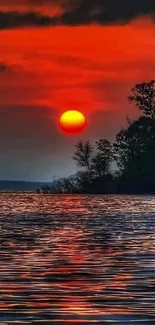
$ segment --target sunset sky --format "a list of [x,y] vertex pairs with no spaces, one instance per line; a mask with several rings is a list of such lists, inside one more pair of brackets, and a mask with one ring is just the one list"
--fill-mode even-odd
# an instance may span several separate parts
[[[77,170],[72,158],[75,143],[80,139],[85,140],[89,139],[93,142],[102,137],[113,140],[117,131],[125,124],[127,115],[133,118],[137,115],[137,109],[133,106],[128,104],[127,98],[133,85],[138,82],[145,81],[155,78],[155,0],[149,0],[104,0],[0,0],[0,134],[0,179],[44,181],[51,181],[52,177],[69,175]],[[69,109],[75,109],[83,112],[88,120],[88,126],[85,132],[79,136],[71,136],[65,135],[59,130],[57,121],[61,113]]]

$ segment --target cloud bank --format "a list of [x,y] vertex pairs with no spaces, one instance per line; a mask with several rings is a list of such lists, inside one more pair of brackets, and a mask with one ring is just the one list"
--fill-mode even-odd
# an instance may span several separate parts
[[[71,26],[93,24],[95,23],[103,25],[114,24],[119,24],[117,25],[125,24],[134,19],[140,16],[150,16],[154,21],[155,13],[155,1],[151,0],[147,1],[143,0],[116,0],[118,1],[110,0],[74,0],[62,1],[64,0],[52,1],[48,0],[44,1],[36,1],[25,1],[18,3],[18,1],[15,2],[13,7],[10,1],[0,4],[0,29],[31,26],[45,26],[62,25]],[[44,14],[44,9],[47,5],[49,13]],[[27,8],[27,11],[22,12],[22,3],[24,8]],[[5,8],[9,8],[13,9],[13,11],[6,10],[4,11]],[[54,7],[58,9],[54,12]],[[50,7],[52,8],[50,13]]]

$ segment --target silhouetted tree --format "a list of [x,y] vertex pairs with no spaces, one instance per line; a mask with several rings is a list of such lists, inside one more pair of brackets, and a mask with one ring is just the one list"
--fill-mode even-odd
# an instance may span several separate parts
[[155,80],[152,80],[148,82],[139,83],[141,84],[136,84],[131,90],[131,94],[128,98],[129,102],[134,102],[139,109],[143,112],[143,114],[152,119],[155,119]]
[[109,140],[104,139],[100,139],[100,140],[96,142],[97,147],[97,151],[96,155],[92,158],[93,168],[93,169],[95,173],[98,177],[102,177],[104,175],[108,174],[110,171],[110,165],[113,159],[113,147]]
[[90,180],[91,178],[92,170],[92,166],[91,163],[92,159],[93,147],[89,141],[88,141],[84,143],[81,141],[79,141],[76,145],[76,150],[74,154],[73,158],[77,163],[79,167],[84,167],[89,177]]
[[80,171],[75,175],[76,177],[77,183],[78,193],[92,193],[93,191],[93,177],[91,174],[91,180],[87,171]]
[[128,128],[120,130],[116,136],[116,141],[114,145],[115,151],[115,156],[124,185],[123,186],[123,192],[125,188],[130,191],[141,192],[147,191],[152,191],[155,186],[155,118],[155,81],[151,80],[150,82],[146,83],[138,84],[131,89],[132,94],[129,98],[129,101],[133,101],[139,109],[143,112],[143,116],[142,116],[135,121],[129,123]]

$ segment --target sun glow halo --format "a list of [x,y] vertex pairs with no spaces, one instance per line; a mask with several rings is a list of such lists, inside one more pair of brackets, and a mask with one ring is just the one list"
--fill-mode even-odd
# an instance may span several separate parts
[[85,116],[80,112],[76,110],[69,110],[65,112],[61,115],[59,122],[61,130],[66,133],[70,135],[75,135],[81,133],[85,128],[87,123],[86,120]]

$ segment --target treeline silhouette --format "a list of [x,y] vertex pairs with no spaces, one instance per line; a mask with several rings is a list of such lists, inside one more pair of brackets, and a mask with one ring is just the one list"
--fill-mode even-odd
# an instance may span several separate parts
[[[106,139],[101,139],[96,142],[94,146],[89,141],[85,142],[80,141],[76,144],[73,158],[81,169],[81,171],[72,176],[54,181],[50,187],[41,188],[44,193],[90,193],[94,194],[117,193],[128,193],[132,194],[155,193],[155,80],[150,81],[137,84],[132,88],[128,101],[131,103],[135,103],[141,113],[138,119],[134,121],[127,119],[127,127],[120,130],[116,135],[115,143],[112,143]],[[114,164],[118,167],[113,169]]]

